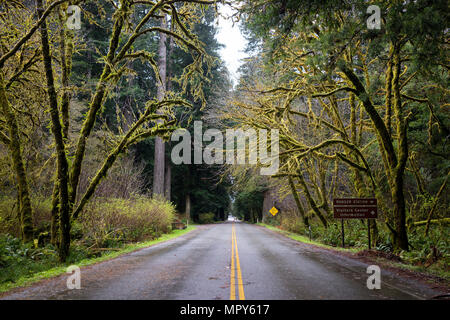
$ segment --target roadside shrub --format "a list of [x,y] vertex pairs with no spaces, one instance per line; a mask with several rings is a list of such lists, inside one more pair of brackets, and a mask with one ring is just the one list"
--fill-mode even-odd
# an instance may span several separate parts
[[17,215],[17,203],[16,199],[9,197],[2,197],[0,200],[0,234],[9,234],[18,237],[20,236],[20,230],[19,219]]
[[31,199],[33,211],[33,224],[35,229],[38,233],[41,232],[49,231],[50,227],[51,219],[52,201],[51,197],[49,198],[38,197],[34,197]]
[[[324,243],[332,246],[336,246],[340,245],[341,241],[341,228],[339,224],[334,223],[329,225],[327,229],[321,226],[320,229],[321,229],[319,233],[317,234],[320,238],[319,239]],[[349,240],[347,236],[347,241],[346,243],[347,245]]]
[[[0,199],[0,234],[9,234],[15,237],[20,237],[20,228],[17,204],[17,199],[10,197],[4,197]],[[49,229],[51,218],[51,199],[48,199],[40,197],[31,197],[31,203],[33,210],[33,226],[38,233],[41,232],[48,231]]]
[[405,261],[415,265],[424,265],[428,267],[441,260],[447,270],[449,270],[450,260],[450,245],[449,241],[450,227],[447,225],[440,225],[432,227],[426,237],[424,234],[424,227],[419,228],[410,234],[409,241],[411,248],[410,252],[402,251],[400,255]]
[[270,214],[267,215],[263,217],[263,222],[276,227],[281,226],[280,220],[276,215],[275,217]]
[[57,251],[51,245],[41,248],[35,248],[32,243],[22,243],[21,240],[10,235],[0,235],[0,284],[5,282],[12,281],[24,275],[28,275],[54,267],[58,264],[58,258]]
[[126,241],[138,241],[144,239],[155,238],[171,230],[171,224],[175,215],[175,208],[171,203],[161,199],[154,199],[141,196],[128,199],[98,199],[88,204],[81,214],[78,220],[80,227],[84,234],[82,239],[98,247],[110,247],[114,246],[118,243]]
[[279,219],[280,221],[280,227],[284,230],[295,233],[304,235],[305,233],[305,227],[303,223],[301,218],[297,216],[295,212],[290,210],[284,210],[282,214]]
[[[349,220],[344,220],[345,246],[348,247],[358,247],[365,248],[367,245],[367,225],[365,219],[362,223],[359,219]],[[325,229],[323,225],[319,224],[312,226],[312,234],[314,239],[328,245],[335,246],[342,246],[341,222],[337,220],[329,220],[328,228]]]
[[214,219],[215,215],[216,214],[208,212],[210,213],[200,213],[199,216],[199,223],[201,224],[205,224],[214,223]]

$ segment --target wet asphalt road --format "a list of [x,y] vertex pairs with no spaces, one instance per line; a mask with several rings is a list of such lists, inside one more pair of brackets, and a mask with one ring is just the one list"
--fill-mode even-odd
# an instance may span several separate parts
[[[415,281],[409,281],[385,270],[381,270],[381,290],[369,290],[365,284],[369,275],[366,273],[367,265],[361,261],[332,253],[326,250],[302,244],[262,227],[241,223],[229,223],[204,226],[178,238],[108,261],[81,269],[81,290],[68,290],[66,284],[68,275],[64,275],[38,283],[28,288],[16,290],[2,297],[4,299],[146,299],[227,300],[235,295],[236,299],[258,300],[297,299],[425,299],[439,294],[428,287]],[[235,241],[232,241],[233,228],[235,232]],[[233,289],[229,288],[233,282]]]

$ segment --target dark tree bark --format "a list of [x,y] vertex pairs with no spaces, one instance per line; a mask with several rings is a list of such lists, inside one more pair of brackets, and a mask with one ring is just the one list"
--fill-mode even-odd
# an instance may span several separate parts
[[21,148],[21,144],[18,126],[16,117],[7,97],[5,86],[3,73],[0,71],[0,101],[1,109],[6,119],[6,123],[9,133],[9,140],[7,144],[11,154],[11,158],[17,181],[18,191],[19,208],[18,208],[21,230],[22,240],[25,242],[29,241],[33,239],[32,210],[28,183]]
[[298,193],[293,180],[291,176],[288,177],[290,188],[291,188],[291,192],[293,196],[299,212],[301,216],[306,227],[309,227],[309,222],[303,207],[301,203],[299,198]]
[[320,211],[318,207],[316,202],[312,196],[309,190],[305,180],[302,172],[300,170],[298,175],[299,176],[297,176],[301,186],[305,194],[305,196],[311,208],[316,215],[320,220],[324,226],[326,229],[328,225],[326,219]]
[[65,27],[65,17],[59,9],[60,35],[59,33],[60,41],[60,57],[62,77],[62,88],[63,92],[61,100],[61,109],[63,129],[63,138],[68,140],[69,128],[69,106],[71,95],[68,89],[69,83],[69,79],[71,71],[72,63],[73,46],[72,39],[70,32],[66,32]]
[[56,246],[59,246],[58,236],[59,224],[59,192],[58,185],[57,181],[55,181],[54,186],[52,197],[52,201],[51,222],[51,243]]
[[[344,64],[339,65],[341,70],[355,87],[355,94],[362,103],[372,122],[376,131],[378,142],[390,188],[393,205],[394,228],[388,226],[392,233],[394,238],[394,247],[398,250],[409,250],[406,223],[406,209],[404,193],[404,175],[406,164],[408,158],[407,131],[407,122],[403,114],[403,108],[401,100],[400,87],[400,76],[401,70],[400,47],[398,44],[392,43],[390,50],[390,58],[385,77],[391,81],[386,84],[386,101],[388,113],[393,109],[396,120],[397,151],[394,147],[390,130],[386,125],[375,108],[364,86],[354,72],[349,67]],[[390,115],[385,119],[390,127]]]
[[[165,197],[169,202],[171,199],[171,160],[169,155],[171,148],[171,143],[169,142],[164,145],[169,150],[169,154],[166,154],[165,161],[165,177],[164,182],[165,188],[164,193]],[[172,88],[172,75],[173,71],[172,68],[173,62],[171,59],[173,53],[174,45],[174,39],[171,35],[169,38],[169,44],[168,53],[166,61],[166,90],[171,92]],[[172,32],[173,30],[173,22],[171,25]]]
[[[68,163],[66,155],[62,129],[58,107],[57,96],[54,83],[52,64],[52,58],[50,50],[47,27],[46,20],[41,25],[40,29],[41,33],[42,51],[49,99],[51,122],[51,128],[55,141],[57,160],[57,172],[59,195],[59,220],[60,230],[59,253],[59,257],[62,262],[66,261],[70,247],[70,227],[71,229],[70,218],[69,196],[68,187]],[[37,0],[37,6],[38,16],[41,17],[43,12],[42,0]]]
[[407,121],[404,117],[400,91],[400,79],[401,69],[400,48],[398,44],[394,44],[394,51],[393,62],[394,66],[392,83],[393,95],[393,105],[396,121],[396,133],[398,141],[398,164],[391,170],[394,173],[392,190],[394,207],[394,217],[396,232],[395,244],[398,249],[409,250],[406,222],[406,207],[404,193],[404,176],[408,155],[407,126]]
[[[98,80],[95,92],[89,105],[89,109],[86,117],[83,123],[76,147],[75,157],[71,166],[70,179],[70,191],[69,200],[70,207],[72,209],[77,197],[78,186],[81,169],[85,154],[87,140],[93,129],[96,119],[97,114],[102,106],[103,100],[107,92],[108,77],[109,77],[112,71],[111,64],[116,57],[116,52],[119,46],[119,42],[126,16],[126,15],[122,13],[117,15],[114,24],[109,44],[108,53],[106,58],[109,63],[106,62],[99,80]],[[119,10],[125,12],[129,9],[126,1]]]
[[[166,155],[165,158],[165,174],[164,183],[165,187],[164,194],[166,200],[171,201],[171,160],[169,155]],[[167,143],[168,149],[170,149],[170,145],[171,144]]]
[[[159,137],[155,137],[155,152],[153,178],[153,196],[160,195],[164,196],[165,192],[165,145],[163,139]],[[160,33],[159,48],[158,52],[159,56],[158,63],[158,67],[161,80],[158,84],[157,91],[157,100],[162,101],[164,97],[166,89],[166,66],[167,60],[166,43],[167,37],[165,33]],[[161,28],[166,29],[167,25],[165,16],[161,21]]]
[[190,193],[187,193],[185,197],[185,213],[187,221],[188,222],[191,216],[191,200]]

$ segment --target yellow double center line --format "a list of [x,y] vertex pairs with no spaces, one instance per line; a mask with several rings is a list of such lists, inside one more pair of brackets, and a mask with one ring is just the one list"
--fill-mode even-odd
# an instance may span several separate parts
[[[240,300],[245,300],[244,290],[243,286],[242,275],[241,271],[239,258],[238,251],[236,235],[234,222],[232,228],[232,242],[231,265],[231,273],[230,277],[231,281],[230,286],[230,300],[236,300],[236,274],[237,276],[238,292]],[[236,268],[235,266],[236,263]]]

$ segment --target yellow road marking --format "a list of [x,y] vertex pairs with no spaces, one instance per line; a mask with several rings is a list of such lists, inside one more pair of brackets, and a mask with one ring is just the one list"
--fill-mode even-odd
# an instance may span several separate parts
[[231,248],[232,246],[231,261],[231,273],[230,280],[231,278],[230,289],[230,300],[234,300],[236,299],[235,292],[235,272],[234,253],[234,225],[233,223],[232,230],[232,243]]
[[243,284],[241,271],[237,244],[236,234],[234,231],[235,243],[236,262],[237,270],[238,284],[238,288],[240,299],[241,300],[245,300],[245,298]]
[[[244,292],[242,276],[239,257],[238,252],[237,241],[234,223],[233,222],[232,229],[232,246],[231,269],[231,273],[230,296],[230,300],[236,300],[235,287],[235,273],[237,274],[239,299],[241,300],[245,300],[245,296]],[[234,262],[236,256],[236,273],[235,270],[235,264]]]

